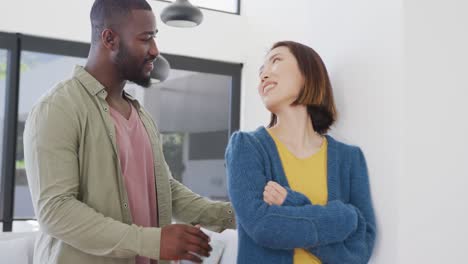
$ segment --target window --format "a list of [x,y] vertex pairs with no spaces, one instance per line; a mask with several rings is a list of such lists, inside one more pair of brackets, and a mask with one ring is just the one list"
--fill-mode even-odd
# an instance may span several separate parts
[[14,148],[14,139],[15,120],[14,116],[16,112],[16,99],[17,95],[14,89],[10,89],[17,84],[17,79],[16,71],[19,53],[16,47],[17,43],[11,34],[0,33],[0,143],[1,149],[0,160],[0,220],[4,223],[2,228],[7,229],[11,228],[12,211],[13,181],[13,177],[6,177],[13,170]]
[[17,129],[15,182],[14,213],[14,219],[29,219],[34,218],[34,213],[27,181],[24,161],[23,146],[23,134],[26,119],[35,102],[45,93],[52,88],[59,82],[71,77],[74,65],[84,65],[86,60],[82,58],[38,52],[26,51],[22,51],[21,56],[20,79],[18,117]]
[[[0,120],[4,119],[0,125],[0,129],[2,159],[0,181],[1,185],[0,214],[1,227],[3,231],[32,231],[38,228],[33,209],[24,166],[23,143],[22,137],[26,118],[32,106],[44,92],[52,88],[54,84],[72,74],[73,65],[77,63],[83,63],[89,49],[89,44],[41,38],[18,34],[0,33],[0,108]],[[1,49],[5,48],[8,52]]]
[[[192,5],[202,8],[208,9],[225,12],[229,13],[238,14],[240,13],[240,0],[189,0]],[[168,0],[170,1],[165,1],[168,2],[173,2],[176,0]]]
[[164,155],[174,177],[193,191],[203,196],[219,200],[228,200],[226,184],[226,177],[224,163],[224,154],[230,134],[230,105],[233,77],[229,75],[215,74],[184,70],[172,69],[167,80],[162,83],[153,84],[152,90],[134,87],[128,89],[129,91],[139,89],[140,99],[146,109],[154,118],[162,135]]

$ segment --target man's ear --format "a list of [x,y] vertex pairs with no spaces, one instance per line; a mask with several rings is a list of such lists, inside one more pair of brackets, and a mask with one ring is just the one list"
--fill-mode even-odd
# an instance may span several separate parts
[[111,29],[107,29],[104,29],[101,34],[101,41],[103,44],[103,46],[112,51],[118,50],[119,46],[119,37],[117,33],[116,33]]

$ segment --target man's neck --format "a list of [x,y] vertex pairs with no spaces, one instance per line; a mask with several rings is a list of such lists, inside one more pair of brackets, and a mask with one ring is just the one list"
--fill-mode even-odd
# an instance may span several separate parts
[[107,63],[103,63],[96,59],[89,59],[89,57],[85,67],[85,70],[104,86],[107,92],[109,97],[110,97],[115,101],[121,100],[123,99],[122,95],[126,82],[123,78],[121,78],[119,73],[115,66],[111,64]]

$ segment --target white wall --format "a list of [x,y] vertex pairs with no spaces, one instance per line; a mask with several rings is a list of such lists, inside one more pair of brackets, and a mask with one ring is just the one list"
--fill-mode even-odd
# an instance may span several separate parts
[[267,121],[268,115],[256,93],[257,75],[258,69],[268,48],[274,41],[286,39],[298,40],[316,49],[325,61],[332,79],[340,119],[331,133],[340,139],[361,146],[365,153],[368,163],[379,232],[373,259],[373,263],[397,263],[396,259],[398,247],[397,239],[398,217],[398,177],[401,164],[398,153],[402,153],[399,128],[403,77],[403,10],[401,1],[296,1],[289,7],[282,1],[261,0],[263,1],[250,1],[244,5],[249,26],[253,28],[251,48],[244,73],[243,106],[243,129],[253,129]]
[[467,120],[468,106],[468,78],[467,71],[468,51],[467,18],[468,2],[455,0],[438,1],[406,0],[405,5],[405,55],[407,72],[406,76],[404,133],[405,159],[404,173],[400,182],[400,220],[399,233],[400,263],[466,263],[468,228],[468,137],[468,124]]
[[[15,32],[77,41],[90,42],[90,32],[89,12],[94,0],[65,1],[53,0],[32,1],[25,0],[1,0],[0,31]],[[212,58],[225,61],[240,62],[244,50],[239,49],[239,39],[245,29],[245,17],[230,15],[218,12],[204,11],[204,21],[199,27],[188,30],[169,27],[164,24],[158,19],[158,27],[160,31],[157,37],[157,42],[161,50],[167,53],[173,53],[195,57]],[[168,3],[150,0],[149,2],[156,13],[163,9]],[[226,52],[226,48],[231,51]]]

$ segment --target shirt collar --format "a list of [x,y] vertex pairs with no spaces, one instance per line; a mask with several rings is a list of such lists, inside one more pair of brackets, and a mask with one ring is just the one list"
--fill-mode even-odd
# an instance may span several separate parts
[[91,95],[97,95],[104,90],[105,90],[105,87],[89,73],[85,70],[83,66],[77,65],[76,64],[74,71],[73,76],[79,80]]
[[[98,96],[104,99],[108,96],[104,86],[100,82],[84,69],[84,67],[76,64],[74,71],[73,76],[80,81],[87,91],[94,96]],[[124,90],[124,96],[135,106],[138,111],[140,111],[140,104],[137,99],[136,99]]]

